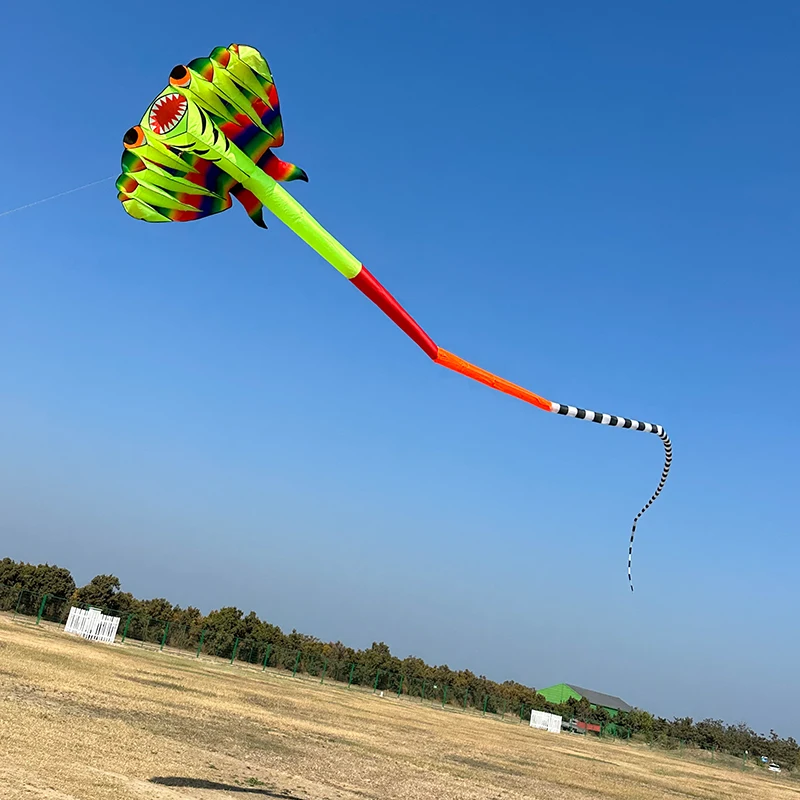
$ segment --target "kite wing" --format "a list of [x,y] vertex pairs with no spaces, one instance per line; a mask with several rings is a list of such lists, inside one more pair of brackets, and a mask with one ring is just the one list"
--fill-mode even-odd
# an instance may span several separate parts
[[437,346],[432,339],[359,260],[318,223],[279,183],[308,177],[303,170],[276,157],[272,151],[283,144],[284,136],[278,98],[271,70],[262,55],[253,47],[233,44],[227,48],[216,47],[210,55],[173,68],[168,85],[149,106],[139,124],[125,133],[121,175],[117,182],[118,196],[127,214],[149,222],[190,221],[228,210],[235,196],[255,223],[264,228],[263,210],[265,206],[370,299],[436,363],[452,371],[531,404],[544,411],[610,426],[654,434],[662,441],[665,453],[664,468],[655,492],[633,520],[628,551],[628,579],[632,591],[631,564],[633,543],[638,521],[663,490],[672,462],[672,443],[661,425],[555,403],[482,369]]

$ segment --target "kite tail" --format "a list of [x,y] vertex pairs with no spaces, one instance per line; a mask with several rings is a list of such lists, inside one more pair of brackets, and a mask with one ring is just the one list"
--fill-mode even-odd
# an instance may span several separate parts
[[473,365],[439,347],[436,363],[497,390],[515,397],[546,411],[585,420],[612,427],[623,428],[655,434],[661,439],[665,452],[665,460],[660,480],[656,489],[650,498],[633,520],[629,544],[628,561],[628,578],[631,592],[633,588],[631,570],[633,545],[638,522],[663,490],[670,470],[672,459],[672,442],[662,426],[655,424],[579,408],[550,401],[532,392]]
[[634,589],[631,576],[632,551],[637,525],[640,519],[660,494],[665,486],[672,462],[672,445],[671,440],[662,426],[654,424],[583,409],[557,403],[553,403],[552,411],[559,414],[586,420],[605,425],[641,431],[656,434],[662,441],[665,453],[665,460],[660,480],[653,494],[638,514],[634,518],[631,531],[628,556],[628,578],[631,591]]
[[633,592],[631,569],[633,544],[638,522],[663,490],[670,470],[672,458],[672,443],[662,426],[656,424],[588,410],[553,402],[524,388],[485,370],[437,346],[429,336],[398,302],[364,266],[360,265],[359,271],[350,280],[359,290],[373,302],[409,336],[435,363],[496,390],[517,398],[547,412],[582,419],[611,427],[623,428],[655,434],[661,439],[665,450],[665,460],[661,478],[655,491],[633,521],[628,551],[628,578],[630,587]]
[[630,539],[628,559],[628,577],[631,590],[633,592],[633,587],[631,575],[631,568],[632,552],[637,523],[643,515],[659,495],[664,487],[670,470],[672,458],[672,444],[670,438],[663,429],[659,425],[660,431],[659,436],[663,443],[665,451],[665,461],[660,480],[656,489],[646,504],[636,516],[633,521]]
[[672,458],[672,443],[661,425],[588,410],[553,402],[524,388],[472,364],[439,347],[397,301],[364,266],[360,265],[359,271],[349,280],[403,330],[435,363],[496,390],[517,398],[547,412],[583,419],[607,426],[635,430],[657,435],[662,441],[665,451],[665,460],[661,478],[654,493],[634,519],[631,531],[628,556],[628,578],[631,592],[633,588],[631,571],[632,553],[637,524],[643,515],[663,490],[670,470]]

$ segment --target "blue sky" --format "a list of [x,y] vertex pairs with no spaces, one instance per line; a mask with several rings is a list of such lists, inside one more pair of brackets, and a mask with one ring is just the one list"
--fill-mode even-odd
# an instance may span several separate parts
[[46,4],[4,11],[4,55],[16,78],[3,83],[1,211],[118,172],[122,135],[163,87],[172,66],[234,41],[256,45],[270,61],[280,92],[287,136],[279,155],[306,168],[311,182],[290,189],[401,300],[441,346],[555,400],[662,423],[675,441],[674,469],[666,490],[641,523],[634,556],[635,594],[624,577],[629,521],[656,484],[663,456],[657,438],[552,417],[436,367],[336,272],[272,218],[264,233],[239,209],[193,224],[145,225],[124,215],[111,182],[0,219],[0,555],[69,566],[80,583],[98,572],[114,572],[133,593],[209,609],[232,603],[283,626],[362,646],[384,639],[396,653],[542,687],[565,680],[609,692],[664,716],[718,717],[800,737],[796,691],[797,523],[798,277],[798,8],[795,3],[673,3],[657,8],[635,3],[400,3],[385,11],[367,2],[226,5],[222,15],[208,2],[160,19],[114,3]]

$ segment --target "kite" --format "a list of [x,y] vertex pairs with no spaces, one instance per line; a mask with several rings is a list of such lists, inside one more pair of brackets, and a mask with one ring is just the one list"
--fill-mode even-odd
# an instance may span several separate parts
[[199,58],[172,68],[168,85],[148,107],[139,124],[129,129],[123,137],[122,173],[116,183],[119,199],[128,215],[149,222],[183,222],[204,218],[229,209],[235,197],[255,224],[265,229],[264,207],[285,224],[385,313],[434,363],[551,413],[656,435],[664,443],[665,459],[661,478],[654,493],[633,520],[628,551],[628,582],[633,591],[631,572],[632,552],[637,523],[663,490],[672,462],[672,443],[661,425],[553,402],[478,367],[441,348],[354,255],[321,226],[281,184],[294,180],[309,181],[304,170],[277,157],[273,151],[285,143],[278,96],[270,67],[259,51],[250,46],[234,44],[215,48],[207,58]]

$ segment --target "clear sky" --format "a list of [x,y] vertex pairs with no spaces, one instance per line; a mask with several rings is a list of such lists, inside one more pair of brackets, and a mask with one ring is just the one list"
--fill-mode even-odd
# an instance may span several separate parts
[[279,155],[306,168],[311,182],[290,189],[405,304],[441,346],[555,400],[662,423],[675,441],[674,469],[666,490],[642,521],[634,555],[634,595],[624,577],[630,521],[657,483],[663,456],[658,438],[547,415],[435,366],[355,289],[273,218],[266,233],[251,224],[241,208],[192,224],[146,225],[124,214],[111,182],[0,219],[0,556],[66,565],[82,583],[98,572],[115,572],[129,591],[210,609],[231,603],[283,626],[362,647],[384,639],[396,653],[542,687],[564,680],[611,693],[664,716],[717,717],[799,737],[798,660],[798,350],[800,6],[793,2],[430,3],[196,3],[179,7],[45,1],[4,10],[0,211],[118,172],[122,137],[166,83],[171,67],[235,41],[259,47],[271,63],[281,97],[287,140]]

